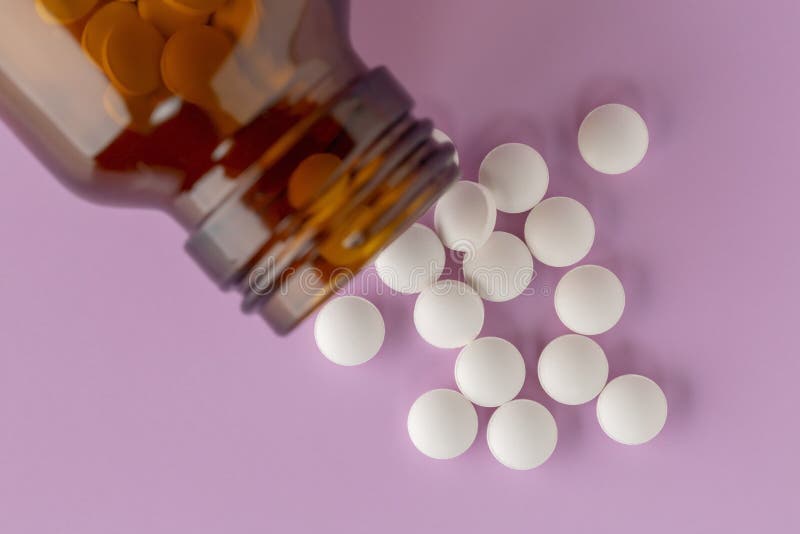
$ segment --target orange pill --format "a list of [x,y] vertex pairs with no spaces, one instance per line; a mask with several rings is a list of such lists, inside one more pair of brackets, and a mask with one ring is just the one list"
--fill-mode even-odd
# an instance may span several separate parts
[[194,14],[200,14],[209,15],[223,5],[226,0],[165,0],[171,5],[176,8],[187,13]]
[[122,20],[113,26],[102,47],[103,68],[111,81],[122,93],[132,96],[144,95],[155,91],[161,84],[160,70],[159,66],[165,40],[152,24],[140,18]]
[[164,82],[168,89],[188,101],[204,107],[210,107],[217,104],[218,100],[212,85],[213,77],[229,55],[233,47],[232,42],[222,30],[207,26],[194,26],[181,29],[170,37],[165,46],[161,61],[161,71]]
[[168,37],[180,29],[187,26],[205,24],[208,19],[208,14],[193,14],[179,9],[168,3],[164,0],[138,0],[138,12],[143,19],[152,23],[164,36]]
[[233,36],[248,42],[252,42],[259,23],[259,11],[256,4],[256,0],[230,0],[217,10],[212,17],[212,25],[228,32]]
[[[68,24],[74,22],[87,15],[96,4],[98,0],[35,0],[35,7],[39,16],[49,23],[62,24]],[[9,12],[3,16],[12,16]]]
[[[287,188],[287,198],[290,205],[296,210],[304,207],[321,194],[328,180],[334,173],[341,163],[341,159],[334,154],[324,153],[318,153],[305,158],[294,171],[290,177]],[[338,201],[342,200],[346,186],[346,180],[340,179],[323,194],[332,201]]]
[[115,1],[104,6],[95,12],[88,21],[83,31],[81,39],[81,44],[84,50],[97,65],[102,67],[102,47],[113,27],[120,21],[138,18],[137,12],[134,4],[126,1]]

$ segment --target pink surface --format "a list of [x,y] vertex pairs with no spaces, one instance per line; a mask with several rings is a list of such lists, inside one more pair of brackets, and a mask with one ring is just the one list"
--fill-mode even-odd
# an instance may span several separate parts
[[[587,205],[597,220],[598,240],[588,259],[614,269],[626,285],[629,305],[618,327],[597,338],[609,355],[612,376],[634,371],[655,378],[667,392],[671,413],[663,433],[650,444],[632,449],[605,438],[594,419],[594,404],[571,408],[549,402],[534,379],[536,356],[547,340],[565,332],[555,317],[550,293],[562,270],[542,268],[534,283],[537,294],[507,304],[490,304],[484,334],[507,337],[523,351],[530,373],[522,393],[551,407],[560,428],[559,445],[550,461],[533,472],[512,472],[493,461],[484,439],[488,410],[480,410],[479,439],[465,455],[453,461],[431,461],[414,450],[405,432],[405,415],[414,398],[431,387],[452,387],[455,351],[439,351],[419,341],[411,322],[412,297],[374,297],[389,325],[384,351],[359,368],[337,368],[315,352],[310,321],[289,338],[277,338],[255,317],[241,316],[236,295],[220,293],[182,251],[183,232],[163,214],[96,207],[69,196],[4,128],[0,134],[4,178],[0,182],[0,528],[3,534],[110,534],[510,532],[791,532],[800,529],[797,504],[800,475],[797,385],[800,368],[795,334],[798,312],[798,164],[800,5],[795,0],[553,1],[360,0],[353,7],[354,41],[370,64],[387,63],[459,147],[466,177],[474,177],[483,154],[502,141],[526,141],[541,150],[551,167],[551,194],[570,194]],[[651,149],[643,164],[627,176],[607,177],[592,172],[580,161],[574,141],[579,120],[593,105],[611,99],[635,105],[651,127]],[[498,227],[521,235],[523,217],[505,216]]]

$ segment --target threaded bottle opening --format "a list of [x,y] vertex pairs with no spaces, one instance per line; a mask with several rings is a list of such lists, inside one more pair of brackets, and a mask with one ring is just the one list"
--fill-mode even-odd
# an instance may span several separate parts
[[244,296],[243,310],[260,313],[278,333],[288,332],[322,302],[340,288],[383,248],[419,218],[457,176],[452,147],[431,140],[432,124],[428,121],[419,121],[410,116],[411,100],[383,68],[366,73],[332,100],[323,112],[283,140],[282,151],[273,151],[267,164],[262,160],[239,176],[235,189],[201,222],[187,244],[187,249],[221,287],[237,286]]

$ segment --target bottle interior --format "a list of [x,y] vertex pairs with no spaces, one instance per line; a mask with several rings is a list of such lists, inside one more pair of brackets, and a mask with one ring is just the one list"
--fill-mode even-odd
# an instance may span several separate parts
[[[347,3],[334,1],[214,0],[12,0],[14,15],[0,19],[0,68],[4,113],[37,155],[55,170],[58,177],[81,194],[101,201],[163,204],[192,187],[211,170],[233,181],[294,127],[364,69],[350,48],[346,27]],[[308,153],[347,151],[346,141],[330,146],[339,128],[332,122],[310,134]]]

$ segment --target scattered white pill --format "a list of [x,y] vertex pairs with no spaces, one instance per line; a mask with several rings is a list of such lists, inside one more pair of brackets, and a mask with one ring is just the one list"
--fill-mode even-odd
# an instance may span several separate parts
[[375,261],[376,270],[378,275],[385,284],[395,291],[408,294],[418,293],[438,280],[441,275],[445,265],[445,250],[440,240],[434,231],[426,226],[415,223],[405,232],[379,254]]
[[487,427],[487,441],[491,453],[500,463],[512,469],[525,470],[534,468],[545,462],[551,455],[557,443],[557,425],[551,413],[540,403],[526,399],[516,399],[501,406],[492,414]]
[[620,104],[612,103],[600,106],[591,111],[582,122],[578,134],[578,147],[583,158],[590,167],[604,174],[620,174],[630,171],[642,161],[648,149],[649,137],[647,126],[643,119],[633,108]]
[[[453,145],[455,149],[455,144],[449,136],[441,130],[434,128],[432,132],[432,137],[436,142],[441,143],[449,143]],[[459,158],[457,150],[454,153],[454,160],[457,166],[459,163]]]
[[531,210],[526,220],[524,230],[525,239],[535,258],[544,264],[555,267],[565,267],[576,263],[585,257],[593,245],[595,234],[595,225],[591,215],[584,205],[573,199],[565,197],[554,197],[543,200]]
[[437,203],[434,213],[434,225],[437,233],[446,247],[450,249],[467,253],[471,253],[486,242],[494,229],[496,221],[496,205],[491,193],[483,186],[477,183],[468,181],[459,181],[452,185]]
[[317,346],[324,356],[334,363],[345,366],[357,365],[369,361],[379,350],[385,337],[385,325],[379,310],[370,302],[363,298],[355,296],[344,296],[332,299],[319,311],[314,324],[314,335]]
[[408,433],[413,444],[422,453],[434,459],[449,459],[458,456],[467,450],[475,440],[478,428],[478,418],[474,407],[462,394],[450,389],[436,389],[427,392],[416,399],[409,411],[407,422]]
[[511,234],[499,231],[493,233],[484,245],[473,253],[465,254],[463,262],[463,266],[465,277],[483,299],[495,302],[504,302],[519,296],[529,285],[533,277],[534,272],[532,256],[528,248],[523,241]]
[[665,423],[667,415],[667,400],[661,388],[652,380],[641,375],[629,374],[617,377],[608,383],[599,396],[597,404],[597,417],[603,431],[615,441],[629,445],[638,445],[651,440],[660,432]]
[[520,143],[506,143],[498,146],[489,152],[482,162],[479,169],[479,182],[490,190],[495,200],[498,210],[510,213],[519,213],[529,210],[541,200],[546,193],[549,182],[549,172],[545,161],[538,151],[527,145]]
[[454,280],[440,280],[422,291],[416,301],[413,314],[414,324],[421,337],[430,344],[439,348],[457,348],[465,345],[477,337],[483,325],[484,319],[484,308],[483,303],[476,291],[465,283]]
[[566,273],[557,284],[554,297],[554,302],[557,315],[565,326],[576,333],[587,335],[595,335],[605,332],[614,326],[622,316],[625,304],[625,293],[622,284],[616,275],[606,268],[595,265],[584,265],[575,268]]
[[495,337],[485,337],[474,340],[462,349],[455,362],[455,379],[459,389],[465,397],[477,405],[487,407],[497,407],[513,399],[521,390],[525,377],[525,365],[522,356],[517,348],[506,340]]
[[550,397],[563,404],[576,405],[588,402],[597,396],[606,384],[609,368],[607,359],[603,350],[593,339],[577,334],[567,334],[554,339],[543,349],[538,362],[538,375],[541,386]]

